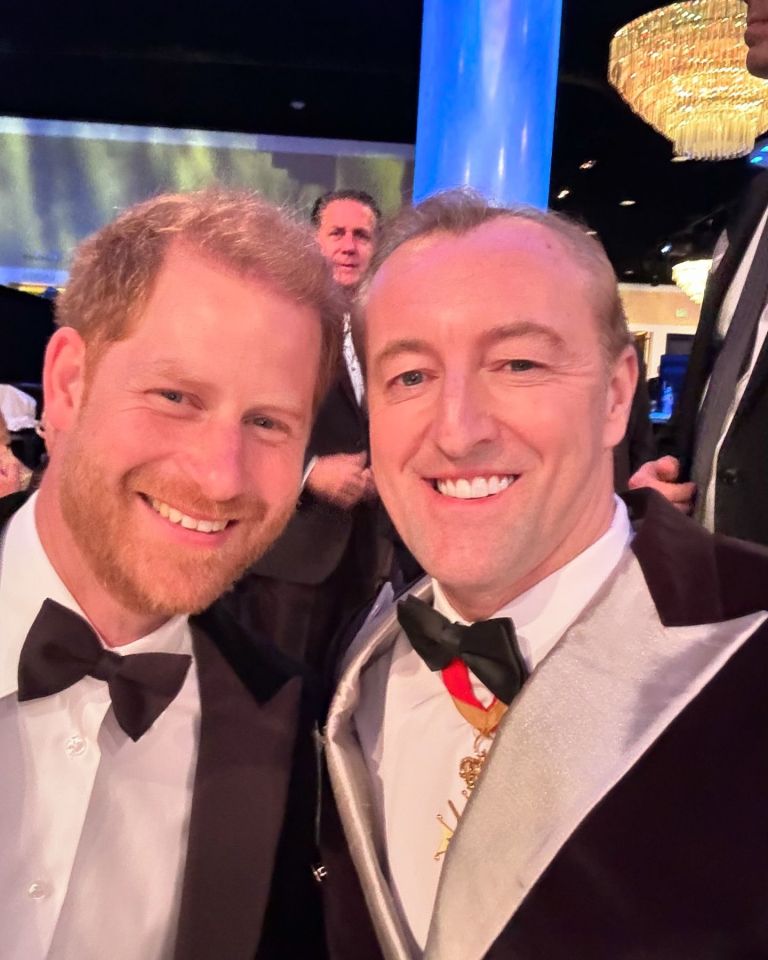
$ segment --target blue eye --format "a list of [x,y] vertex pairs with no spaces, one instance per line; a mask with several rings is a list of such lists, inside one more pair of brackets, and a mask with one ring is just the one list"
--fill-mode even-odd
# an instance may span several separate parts
[[252,424],[262,429],[268,430],[272,430],[276,429],[277,425],[275,421],[267,417],[256,417],[251,420]]
[[184,395],[180,391],[172,390],[161,390],[160,393],[164,398],[175,404],[179,404],[184,400]]
[[424,375],[421,371],[415,370],[407,371],[399,376],[399,378],[403,385],[408,386],[413,386],[418,385],[424,382]]

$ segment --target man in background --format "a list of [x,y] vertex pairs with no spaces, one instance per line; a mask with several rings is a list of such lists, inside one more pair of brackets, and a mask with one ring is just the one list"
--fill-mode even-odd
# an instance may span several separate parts
[[341,190],[319,196],[310,215],[318,246],[330,266],[344,304],[337,321],[344,341],[334,382],[320,408],[308,445],[304,485],[298,506],[284,534],[236,588],[241,620],[270,635],[281,649],[315,666],[322,665],[331,638],[350,613],[372,598],[379,580],[389,572],[391,542],[383,534],[384,524],[368,460],[368,424],[360,366],[351,337],[350,304],[375,248],[380,212],[375,200],[363,191]]
[[[680,402],[669,435],[661,445],[670,451],[665,457],[644,464],[631,479],[630,487],[652,486],[683,511],[690,512],[710,530],[768,545],[768,353],[766,349],[768,276],[768,175],[762,174],[755,178],[738,206],[723,239],[716,249]],[[768,0],[747,0],[747,69],[757,77],[768,78]]]
[[0,954],[26,960],[163,960],[279,958],[308,955],[322,937],[311,880],[311,818],[300,813],[313,788],[289,791],[289,783],[312,757],[301,672],[264,641],[246,634],[217,605],[203,612],[279,535],[295,505],[313,412],[333,373],[338,348],[337,297],[310,232],[259,198],[223,192],[157,197],[126,211],[79,247],[66,291],[56,305],[58,329],[48,345],[44,370],[47,464],[38,492],[20,506],[20,494],[0,502],[0,764],[4,773],[0,801]]

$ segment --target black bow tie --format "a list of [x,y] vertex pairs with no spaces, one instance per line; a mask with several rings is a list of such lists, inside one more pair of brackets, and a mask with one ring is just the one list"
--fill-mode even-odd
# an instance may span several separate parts
[[95,632],[82,617],[53,600],[46,599],[28,633],[20,655],[18,678],[18,700],[25,701],[52,695],[68,688],[87,675],[107,682],[116,719],[126,734],[136,741],[144,734],[180,691],[191,662],[191,656],[184,654],[158,653],[142,653],[123,656],[103,648]]
[[518,646],[512,621],[508,618],[498,618],[465,625],[451,622],[431,606],[416,598],[411,596],[398,603],[397,616],[413,647],[432,671],[442,670],[457,658],[461,659],[477,678],[503,703],[509,704],[519,691],[527,676],[528,672]]

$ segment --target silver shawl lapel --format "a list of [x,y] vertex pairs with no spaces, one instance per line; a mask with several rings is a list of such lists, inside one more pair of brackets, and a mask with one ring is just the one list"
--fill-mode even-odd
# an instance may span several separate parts
[[534,673],[506,715],[481,780],[466,809],[446,856],[425,954],[426,960],[481,960],[554,857],[582,821],[768,616],[762,612],[723,622],[694,626],[665,627],[661,622],[638,561],[628,549],[611,579]]
[[[391,585],[386,585],[342,662],[339,685],[330,708],[325,734],[326,757],[337,806],[353,861],[358,872],[365,897],[386,960],[411,960],[416,954],[412,939],[402,924],[386,878],[384,841],[376,809],[376,800],[355,727],[354,715],[362,695],[374,695],[380,690],[382,706],[393,646],[400,630]],[[426,600],[431,598],[431,582],[424,578],[410,594]]]

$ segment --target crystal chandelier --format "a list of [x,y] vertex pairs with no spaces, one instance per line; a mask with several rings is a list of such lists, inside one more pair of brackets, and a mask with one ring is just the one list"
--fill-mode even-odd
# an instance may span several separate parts
[[712,259],[698,259],[679,262],[672,267],[672,277],[676,285],[695,303],[701,305],[707,280],[712,264]]
[[686,0],[650,12],[628,23],[615,34],[610,46],[609,79],[632,109],[657,130],[672,141],[676,155],[694,159],[723,159],[749,154],[757,135],[768,127],[768,82],[750,76],[745,67],[747,49],[743,39],[747,8],[743,0]]

